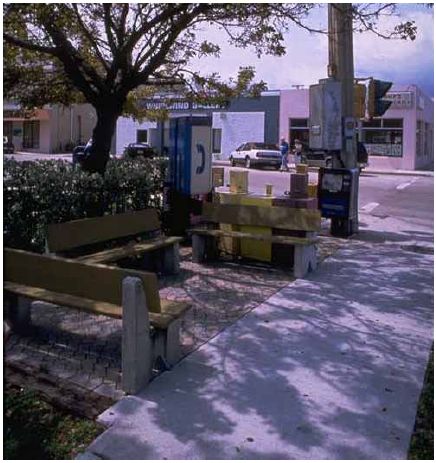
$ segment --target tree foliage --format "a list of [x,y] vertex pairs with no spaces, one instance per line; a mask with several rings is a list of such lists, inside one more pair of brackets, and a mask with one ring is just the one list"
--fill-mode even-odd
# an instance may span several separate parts
[[[320,6],[312,3],[235,3],[231,4],[197,3],[137,3],[133,4],[83,3],[4,3],[4,68],[5,96],[19,100],[25,107],[40,106],[45,103],[87,101],[96,108],[97,122],[93,135],[94,144],[92,154],[86,167],[89,171],[104,172],[108,158],[110,139],[115,129],[116,120],[124,111],[142,118],[146,115],[134,104],[139,96],[152,94],[158,89],[177,89],[179,93],[185,92],[187,97],[204,101],[214,99],[224,101],[242,93],[257,93],[266,87],[264,82],[253,83],[255,71],[251,68],[242,68],[234,79],[224,82],[218,72],[206,75],[193,72],[190,65],[193,59],[221,55],[220,47],[215,43],[199,38],[199,27],[214,25],[234,47],[254,49],[258,56],[264,54],[285,55],[284,36],[293,24],[314,32],[326,32],[312,29],[308,21],[309,13]],[[386,37],[414,38],[416,30],[412,21],[399,25],[387,34],[377,30],[377,18],[394,11],[395,4],[360,4],[352,8],[357,30],[369,30]]]

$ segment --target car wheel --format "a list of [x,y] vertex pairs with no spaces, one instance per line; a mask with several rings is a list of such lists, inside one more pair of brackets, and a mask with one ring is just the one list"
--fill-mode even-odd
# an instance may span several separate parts
[[235,159],[232,157],[230,157],[230,163],[231,167],[235,167],[236,163]]
[[249,156],[248,155],[245,159],[245,168],[250,169],[251,165],[251,160]]

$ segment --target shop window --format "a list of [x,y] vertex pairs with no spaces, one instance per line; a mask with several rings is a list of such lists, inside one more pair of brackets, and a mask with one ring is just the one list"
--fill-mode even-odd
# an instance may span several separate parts
[[40,140],[39,141],[40,135],[40,121],[24,121],[23,126],[23,148],[38,149]]
[[143,129],[139,130],[137,130],[136,142],[139,143],[147,143],[148,141],[148,131]]
[[380,120],[375,120],[363,122],[361,133],[363,142],[369,155],[374,156],[402,157],[403,153],[403,131],[402,127],[403,123],[402,119],[390,119]]
[[219,129],[212,129],[212,152],[215,153],[221,153],[221,145],[222,133],[222,129],[218,128]]

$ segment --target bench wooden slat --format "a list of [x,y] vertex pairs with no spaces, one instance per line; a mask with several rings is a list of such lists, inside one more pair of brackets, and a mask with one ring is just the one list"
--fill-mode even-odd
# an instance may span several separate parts
[[255,234],[246,232],[228,231],[222,230],[206,229],[196,228],[189,231],[194,234],[207,235],[217,237],[225,236],[235,238],[251,239],[255,240],[275,243],[295,245],[296,244],[301,244],[303,245],[316,243],[318,240],[318,238],[310,238],[296,237],[275,235]]
[[89,264],[114,262],[123,258],[143,253],[144,252],[155,250],[182,241],[182,237],[161,237],[147,241],[106,250],[92,254],[81,256],[75,259],[76,261],[89,263]]
[[[117,319],[122,319],[122,306],[93,300],[61,293],[57,293],[43,288],[33,287],[6,281],[4,283],[4,290],[16,294],[35,300],[39,300],[54,304],[59,306],[70,307],[95,315],[101,315]],[[161,302],[162,308],[162,313],[149,312],[150,324],[156,328],[166,329],[172,321],[176,319],[189,309],[191,305],[187,303],[171,301],[162,298]]]
[[202,217],[207,221],[218,223],[238,225],[249,225],[267,227],[290,230],[317,231],[321,230],[321,214],[319,210],[301,209],[297,209],[282,207],[268,207],[237,205],[231,205],[203,202]]
[[47,231],[47,243],[49,252],[58,252],[73,249],[81,246],[98,243],[118,238],[152,231],[160,229],[160,224],[156,209],[147,209],[144,210],[100,217],[81,219],[64,223],[50,224]]
[[127,276],[135,276],[141,279],[146,293],[149,311],[159,313],[161,310],[157,276],[153,273],[105,266],[100,264],[91,265],[73,260],[37,254],[15,249],[5,248],[4,253],[4,280],[33,287],[43,288],[58,293],[65,293],[73,296],[80,297],[117,305],[122,305],[122,280]]
[[35,300],[39,300],[62,306],[77,308],[83,311],[97,315],[102,315],[113,318],[122,319],[122,307],[118,305],[96,301],[86,298],[74,296],[62,293],[53,292],[43,288],[28,286],[6,281],[4,283],[4,290]]

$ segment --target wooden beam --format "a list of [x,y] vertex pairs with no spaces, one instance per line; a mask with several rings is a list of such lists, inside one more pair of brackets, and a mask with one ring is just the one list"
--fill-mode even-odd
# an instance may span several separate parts
[[226,224],[259,226],[290,230],[317,231],[321,230],[321,214],[319,210],[297,209],[282,207],[267,207],[236,205],[225,205],[213,203],[203,202],[203,209],[202,214],[204,219],[213,222]]
[[182,241],[182,237],[160,237],[155,239],[142,242],[136,244],[132,244],[103,251],[89,255],[80,256],[74,260],[91,264],[98,263],[115,262],[123,258],[136,255],[139,255],[143,253],[165,247]]
[[85,245],[98,243],[118,238],[152,231],[160,229],[160,224],[156,209],[145,209],[145,210],[112,215],[108,215],[101,217],[82,219],[63,223],[53,224],[49,224],[47,232],[47,244],[49,252],[58,252],[76,248]]
[[306,245],[316,243],[318,240],[318,238],[311,238],[297,237],[274,235],[259,234],[244,232],[218,230],[202,229],[197,228],[190,230],[193,234],[207,235],[217,237],[223,236],[241,239],[250,239],[260,241],[283,244],[296,245]]

